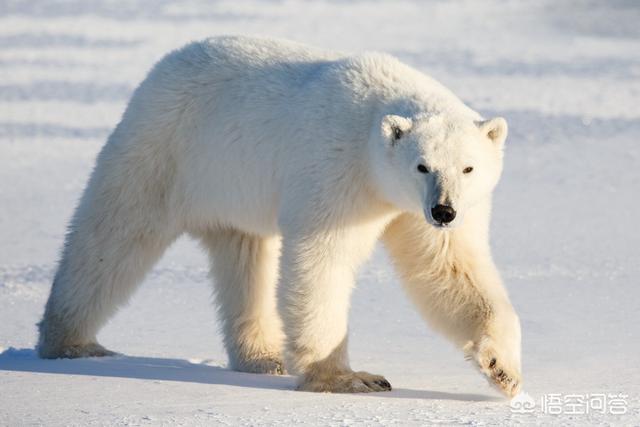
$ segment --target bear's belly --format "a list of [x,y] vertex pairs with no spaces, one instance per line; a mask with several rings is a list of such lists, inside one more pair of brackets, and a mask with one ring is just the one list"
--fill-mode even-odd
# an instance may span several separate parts
[[188,228],[194,229],[224,227],[232,227],[255,235],[268,236],[279,234],[278,217],[281,190],[278,185],[279,179],[274,173],[274,164],[251,162],[246,156],[243,160],[230,158],[228,151],[223,159],[218,154],[204,151],[199,159],[193,159],[190,165],[184,169],[185,173],[181,178],[182,182],[178,187],[178,193],[183,192],[181,197],[184,201],[183,213],[186,217]]
[[200,218],[199,223],[216,227],[231,227],[251,234],[263,236],[279,235],[277,207],[273,200],[268,200],[264,197],[256,198],[249,198],[242,194],[224,191],[219,192],[211,191],[207,197],[200,198],[198,205],[194,207],[194,213]]

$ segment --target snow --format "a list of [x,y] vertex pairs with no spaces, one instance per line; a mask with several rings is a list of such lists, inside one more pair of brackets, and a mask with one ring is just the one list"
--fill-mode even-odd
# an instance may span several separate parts
[[[300,424],[345,425],[506,424],[640,424],[639,250],[640,186],[640,7],[631,1],[450,1],[347,2],[239,1],[140,2],[71,0],[59,1],[3,2],[0,6],[0,425],[251,425]],[[515,413],[452,346],[427,328],[407,301],[383,251],[379,248],[360,274],[351,312],[350,351],[353,368],[385,375],[394,386],[393,392],[362,395],[336,395],[295,392],[293,378],[229,372],[210,299],[206,260],[194,242],[181,239],[148,276],[140,290],[99,335],[102,344],[125,355],[116,358],[44,361],[35,357],[36,324],[42,312],[67,223],[101,145],[118,120],[135,85],[164,53],[194,39],[225,33],[259,34],[289,38],[323,47],[353,51],[374,50],[387,51],[437,78],[486,116],[501,114],[511,123],[505,171],[495,196],[492,239],[495,256],[523,324],[524,389],[537,403],[532,413]],[[626,414],[570,413],[566,404],[561,415],[545,414],[540,399],[553,394],[582,395],[626,394]]]

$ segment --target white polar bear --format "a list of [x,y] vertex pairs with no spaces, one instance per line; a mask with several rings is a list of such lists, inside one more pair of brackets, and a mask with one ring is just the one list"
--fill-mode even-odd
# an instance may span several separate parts
[[347,355],[347,313],[356,271],[382,236],[409,294],[427,320],[459,345],[493,384],[511,397],[520,387],[520,325],[490,255],[488,232],[492,191],[501,174],[506,122],[500,118],[484,120],[436,81],[384,54],[350,56],[316,50],[289,42],[242,37],[223,37],[190,44],[161,60],[135,92],[122,119],[98,157],[97,164],[72,221],[40,328],[39,353],[44,358],[99,356],[114,354],[96,343],[96,333],[133,292],[151,266],[177,237],[186,232],[200,240],[211,256],[215,293],[231,368],[245,372],[282,373],[284,352],[287,370],[299,376],[301,390],[340,392],[378,391],[391,389],[384,377],[351,370]]

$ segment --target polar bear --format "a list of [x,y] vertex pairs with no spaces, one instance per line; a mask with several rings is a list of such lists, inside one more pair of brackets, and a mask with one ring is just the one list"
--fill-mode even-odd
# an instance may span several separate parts
[[97,343],[96,333],[133,292],[151,266],[177,237],[186,232],[198,239],[210,254],[214,287],[231,369],[248,372],[278,374],[286,371],[299,376],[300,390],[328,392],[362,392],[391,390],[389,382],[381,376],[351,370],[347,354],[347,314],[356,272],[380,237],[388,249],[408,293],[428,322],[451,339],[493,384],[509,397],[520,389],[520,324],[491,258],[488,234],[492,192],[501,174],[507,126],[503,118],[484,120],[442,85],[386,54],[368,53],[354,56],[318,50],[290,42],[248,37],[220,37],[190,44],[159,61],[135,92],[122,119],[103,148],[71,224],[39,330],[38,354],[44,358],[104,356],[114,354]]

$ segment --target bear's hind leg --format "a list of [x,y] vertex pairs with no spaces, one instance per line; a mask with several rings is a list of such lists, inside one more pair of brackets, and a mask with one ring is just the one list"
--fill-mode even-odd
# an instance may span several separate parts
[[277,237],[265,238],[248,234],[235,230],[226,229],[207,232],[201,239],[210,252],[215,297],[223,328],[225,346],[228,354],[230,367],[238,371],[255,373],[284,374],[284,369],[281,354],[282,337],[281,324],[276,308],[275,291],[277,276],[280,241]]
[[163,240],[153,236],[126,237],[119,233],[93,237],[92,243],[72,234],[68,238],[68,245],[55,278],[43,318],[39,325],[40,334],[38,348],[39,356],[45,358],[70,358],[107,356],[115,354],[96,342],[96,333],[125,301],[129,298],[148,270],[164,251],[172,239]]
[[136,157],[137,151],[125,145],[117,130],[99,156],[97,165],[74,216],[39,329],[38,354],[44,358],[68,358],[102,356],[113,354],[97,343],[95,334],[130,296],[147,272],[179,233],[170,217],[167,202],[168,186],[171,181],[171,168],[164,162],[160,167],[150,163],[148,151]]

